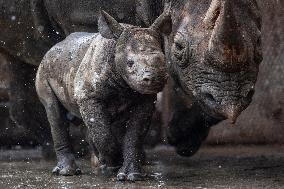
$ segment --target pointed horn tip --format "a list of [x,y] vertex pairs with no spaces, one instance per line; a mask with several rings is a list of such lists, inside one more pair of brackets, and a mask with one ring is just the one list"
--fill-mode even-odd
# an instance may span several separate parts
[[101,16],[108,18],[112,18],[112,16],[105,11],[101,9],[100,12]]
[[234,126],[237,120],[237,117],[239,116],[229,115],[228,114],[228,119],[231,126]]
[[229,118],[229,122],[233,127],[235,124],[237,119],[235,119]]
[[225,112],[225,116],[229,121],[229,122],[231,125],[235,125],[236,122],[238,117],[240,114],[240,113],[237,107],[233,106],[231,107]]

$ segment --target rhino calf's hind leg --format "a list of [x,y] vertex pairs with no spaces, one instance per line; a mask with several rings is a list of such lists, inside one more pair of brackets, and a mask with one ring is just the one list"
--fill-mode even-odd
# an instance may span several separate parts
[[55,150],[58,162],[56,167],[53,169],[52,173],[67,176],[72,175],[76,175],[81,173],[80,169],[77,166],[75,162],[75,158],[73,154],[71,149],[71,145],[69,140],[68,123],[65,119],[65,115],[66,111],[60,103],[46,80],[37,80],[36,86],[39,97],[45,108],[47,115],[51,128],[52,136]]

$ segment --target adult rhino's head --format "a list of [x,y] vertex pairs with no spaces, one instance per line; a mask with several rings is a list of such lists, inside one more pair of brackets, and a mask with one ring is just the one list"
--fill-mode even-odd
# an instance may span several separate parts
[[172,17],[174,22],[173,25],[173,35],[170,40],[171,50],[170,54],[171,62],[170,67],[176,82],[180,84],[185,93],[192,94],[202,107],[204,111],[217,118],[224,119],[230,119],[233,124],[239,114],[250,104],[254,92],[254,88],[257,77],[259,64],[262,60],[261,43],[261,19],[259,9],[255,0],[213,0],[211,3],[207,0],[196,0],[188,1],[177,0],[173,7]]
[[130,25],[120,24],[109,15],[103,11],[99,24],[99,28],[101,35],[107,38],[112,38],[116,40],[115,65],[117,71],[131,88],[143,94],[154,94],[161,91],[166,83],[167,79],[167,75],[165,57],[162,46],[162,34],[166,35],[171,33],[171,19],[169,10],[166,10],[161,16],[157,18],[153,24],[148,28],[142,28]]

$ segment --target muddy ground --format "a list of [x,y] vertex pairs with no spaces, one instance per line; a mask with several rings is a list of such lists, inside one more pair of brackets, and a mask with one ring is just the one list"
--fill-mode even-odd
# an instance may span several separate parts
[[27,150],[17,149],[0,151],[0,189],[21,188],[26,188],[30,189],[37,188],[44,188],[48,189],[55,188],[61,189],[94,188],[174,188],[204,188],[225,188],[229,188],[233,189],[238,188],[284,188],[284,146],[211,146],[203,147],[198,154],[191,158],[183,158],[176,155],[172,149],[164,146],[161,146],[147,152],[149,164],[145,166],[145,170],[148,174],[146,181],[133,183],[123,183],[115,181],[115,176],[104,176],[92,170],[88,159],[79,159],[78,161],[84,175],[78,176],[66,177],[52,176],[50,172],[56,161],[46,161],[41,159],[41,153],[40,149]]

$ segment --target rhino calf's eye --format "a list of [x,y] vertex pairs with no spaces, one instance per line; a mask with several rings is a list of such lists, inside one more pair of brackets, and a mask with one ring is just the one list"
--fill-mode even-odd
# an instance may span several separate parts
[[128,59],[127,64],[130,68],[134,65],[134,61],[133,60],[129,60]]
[[255,91],[254,89],[251,89],[248,93],[246,97],[248,99],[252,99],[253,95],[254,95]]

